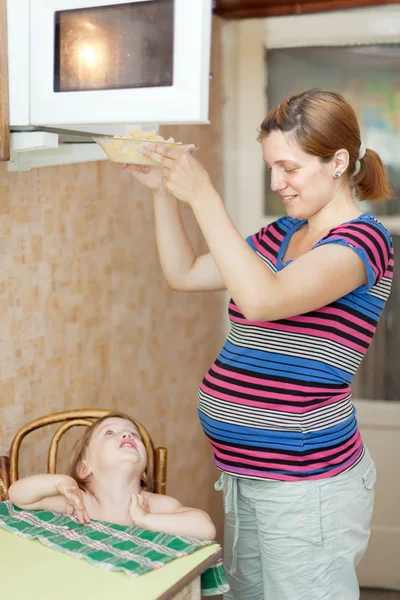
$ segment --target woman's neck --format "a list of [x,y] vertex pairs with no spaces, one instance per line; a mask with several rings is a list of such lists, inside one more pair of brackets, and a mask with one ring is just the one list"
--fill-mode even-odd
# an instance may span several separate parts
[[350,192],[341,194],[334,198],[316,213],[308,218],[308,233],[311,235],[316,235],[322,232],[325,232],[334,227],[348,221],[356,218],[363,213],[356,204],[350,190],[348,191]]

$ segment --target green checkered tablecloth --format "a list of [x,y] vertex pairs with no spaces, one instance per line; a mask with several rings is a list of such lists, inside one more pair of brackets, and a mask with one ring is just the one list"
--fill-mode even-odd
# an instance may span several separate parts
[[[23,511],[14,506],[10,501],[0,502],[0,527],[27,539],[37,539],[43,544],[54,549],[87,561],[96,566],[109,571],[122,571],[129,577],[135,577],[156,569],[177,558],[185,556],[213,542],[205,540],[198,540],[149,531],[134,526],[129,527],[97,521],[82,525],[72,517],[47,511]],[[229,588],[225,576],[221,559],[201,576],[202,595],[211,596],[225,593]]]

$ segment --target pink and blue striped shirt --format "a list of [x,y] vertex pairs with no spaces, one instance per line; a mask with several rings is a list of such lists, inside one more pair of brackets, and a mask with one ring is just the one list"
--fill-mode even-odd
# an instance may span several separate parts
[[[389,233],[371,214],[366,213],[357,218],[331,229],[314,247],[326,244],[341,244],[352,248],[364,262],[368,283],[330,304],[308,313],[271,322],[249,322],[231,299],[229,307],[231,327],[228,339],[215,362],[205,376],[199,390],[198,407],[201,423],[213,449],[215,463],[219,469],[232,475],[249,478],[289,481],[308,480],[333,477],[355,466],[363,456],[363,446],[351,397],[351,382],[369,346],[390,291],[393,272],[393,249]],[[284,268],[283,257],[291,237],[306,221],[283,217],[247,239],[252,249],[274,273]]]

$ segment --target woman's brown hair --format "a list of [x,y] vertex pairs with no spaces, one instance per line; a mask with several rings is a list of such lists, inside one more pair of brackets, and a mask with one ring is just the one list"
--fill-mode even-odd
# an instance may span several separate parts
[[[143,441],[140,431],[135,422],[130,416],[120,412],[113,412],[93,422],[93,425],[85,427],[85,431],[82,437],[75,444],[69,466],[68,473],[77,483],[82,490],[87,490],[87,481],[79,476],[78,471],[78,466],[80,462],[84,460],[86,451],[95,432],[106,420],[113,418],[117,418],[129,421],[134,425],[140,436]],[[145,469],[142,478],[141,484],[144,489],[152,490],[152,475],[147,473],[147,469]]]
[[[380,200],[392,198],[393,194],[382,160],[376,152],[368,148],[360,161],[360,165],[356,164],[359,158],[361,145],[361,138],[359,125],[355,112],[348,102],[338,93],[331,91],[315,88],[290,97],[281,102],[278,106],[272,109],[262,123],[259,132],[259,141],[275,130],[293,134],[293,138],[306,153],[320,158],[322,162],[329,162],[338,150],[345,149],[349,152],[348,178],[350,184],[356,188],[358,200]],[[359,172],[355,173],[360,166]]]

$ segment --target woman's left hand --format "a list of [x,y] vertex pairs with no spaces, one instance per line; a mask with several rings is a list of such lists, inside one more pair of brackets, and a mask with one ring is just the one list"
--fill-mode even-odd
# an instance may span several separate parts
[[145,143],[141,151],[145,155],[152,159],[161,165],[163,169],[163,183],[168,192],[172,194],[181,201],[193,206],[211,193],[216,193],[210,178],[207,172],[204,168],[192,155],[194,149],[194,145],[179,147],[172,147],[165,144],[149,143]]

